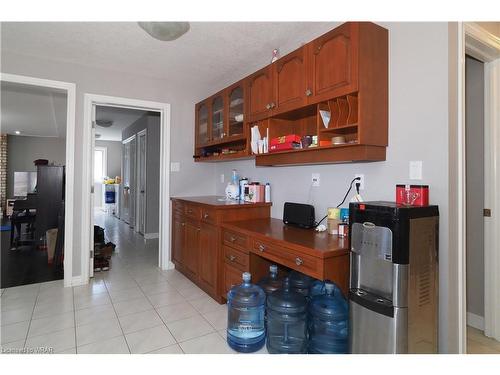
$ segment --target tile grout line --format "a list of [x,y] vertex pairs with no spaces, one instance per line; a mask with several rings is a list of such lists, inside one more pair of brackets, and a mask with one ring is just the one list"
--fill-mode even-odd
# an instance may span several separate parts
[[31,323],[33,319],[34,312],[37,304],[38,298],[40,291],[40,286],[39,284],[37,294],[35,299],[35,303],[34,304],[33,309],[30,320],[29,321],[28,327],[25,338],[23,348],[23,350],[26,346],[27,341],[30,328],[31,328]]
[[110,297],[111,305],[112,307],[119,325],[120,329],[122,333],[123,338],[127,346],[130,355],[132,353],[122,326],[119,318],[117,313],[112,299],[110,293],[109,295],[109,290],[107,286],[106,282],[104,282],[104,285],[106,289],[109,299]]

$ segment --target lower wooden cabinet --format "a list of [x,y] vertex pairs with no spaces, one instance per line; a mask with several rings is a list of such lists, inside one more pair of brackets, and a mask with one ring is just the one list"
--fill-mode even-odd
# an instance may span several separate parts
[[171,259],[177,269],[221,304],[227,294],[226,285],[232,285],[241,282],[242,265],[248,264],[248,254],[243,254],[241,250],[233,249],[231,253],[227,253],[229,263],[232,258],[239,269],[235,268],[229,272],[225,272],[224,250],[222,248],[222,239],[226,238],[228,243],[245,249],[246,239],[240,235],[234,237],[229,233],[223,233],[221,227],[222,223],[235,220],[268,218],[270,214],[270,203],[247,204],[249,203],[236,204],[232,202],[220,201],[218,197],[194,197],[192,198],[172,198],[173,203],[171,251]]

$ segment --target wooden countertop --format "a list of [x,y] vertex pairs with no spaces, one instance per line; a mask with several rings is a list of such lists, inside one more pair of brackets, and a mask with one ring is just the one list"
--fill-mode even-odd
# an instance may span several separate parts
[[171,200],[176,200],[183,201],[189,203],[194,203],[199,204],[216,207],[218,209],[232,209],[240,207],[258,207],[271,206],[273,203],[254,203],[228,200],[223,196],[197,196],[193,197],[171,197]]
[[272,242],[276,244],[300,251],[312,256],[322,258],[328,258],[343,255],[349,252],[349,242],[347,238],[341,238],[335,235],[331,235],[326,232],[317,232],[313,229],[304,229],[291,226],[285,225],[282,220],[271,218],[266,219],[261,219],[238,221],[224,223],[222,227],[240,232],[252,237]]

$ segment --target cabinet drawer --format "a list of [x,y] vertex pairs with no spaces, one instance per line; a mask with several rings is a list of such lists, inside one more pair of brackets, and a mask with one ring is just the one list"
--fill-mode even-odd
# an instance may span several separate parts
[[314,277],[320,278],[321,274],[321,260],[311,256],[296,252],[290,249],[265,242],[266,241],[254,240],[253,245],[253,251],[260,256],[286,266]]
[[246,235],[228,230],[224,230],[223,233],[223,244],[243,251],[246,253],[248,252],[248,238]]
[[173,212],[177,212],[183,214],[184,214],[184,210],[185,208],[183,203],[179,201],[175,200],[173,200],[172,203]]
[[206,222],[209,223],[216,224],[216,211],[217,210],[213,209],[202,207],[201,210],[201,220]]
[[227,264],[237,268],[242,271],[248,271],[249,259],[249,255],[242,252],[233,248],[227,246],[223,246],[224,260]]
[[201,208],[198,206],[190,204],[185,204],[185,215],[189,217],[194,219],[199,220],[201,216]]
[[242,283],[242,274],[241,270],[238,269],[227,264],[224,264],[224,288],[225,296],[227,296],[228,291],[234,286]]

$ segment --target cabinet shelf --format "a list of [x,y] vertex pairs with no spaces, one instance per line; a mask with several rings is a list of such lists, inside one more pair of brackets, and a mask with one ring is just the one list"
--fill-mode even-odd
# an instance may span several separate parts
[[238,134],[240,135],[236,135],[210,141],[204,144],[198,145],[195,147],[200,148],[215,146],[219,146],[223,145],[237,142],[242,141],[246,141],[246,136],[243,134]]
[[333,133],[344,134],[349,133],[356,132],[357,128],[358,128],[358,124],[349,124],[351,125],[339,126],[341,127],[326,128],[320,129],[320,133]]
[[229,161],[237,159],[239,160],[252,159],[254,158],[254,155],[249,155],[246,151],[244,152],[239,152],[231,154],[222,154],[215,156],[207,156],[205,157],[201,156],[197,158],[194,158],[195,162],[218,162]]

